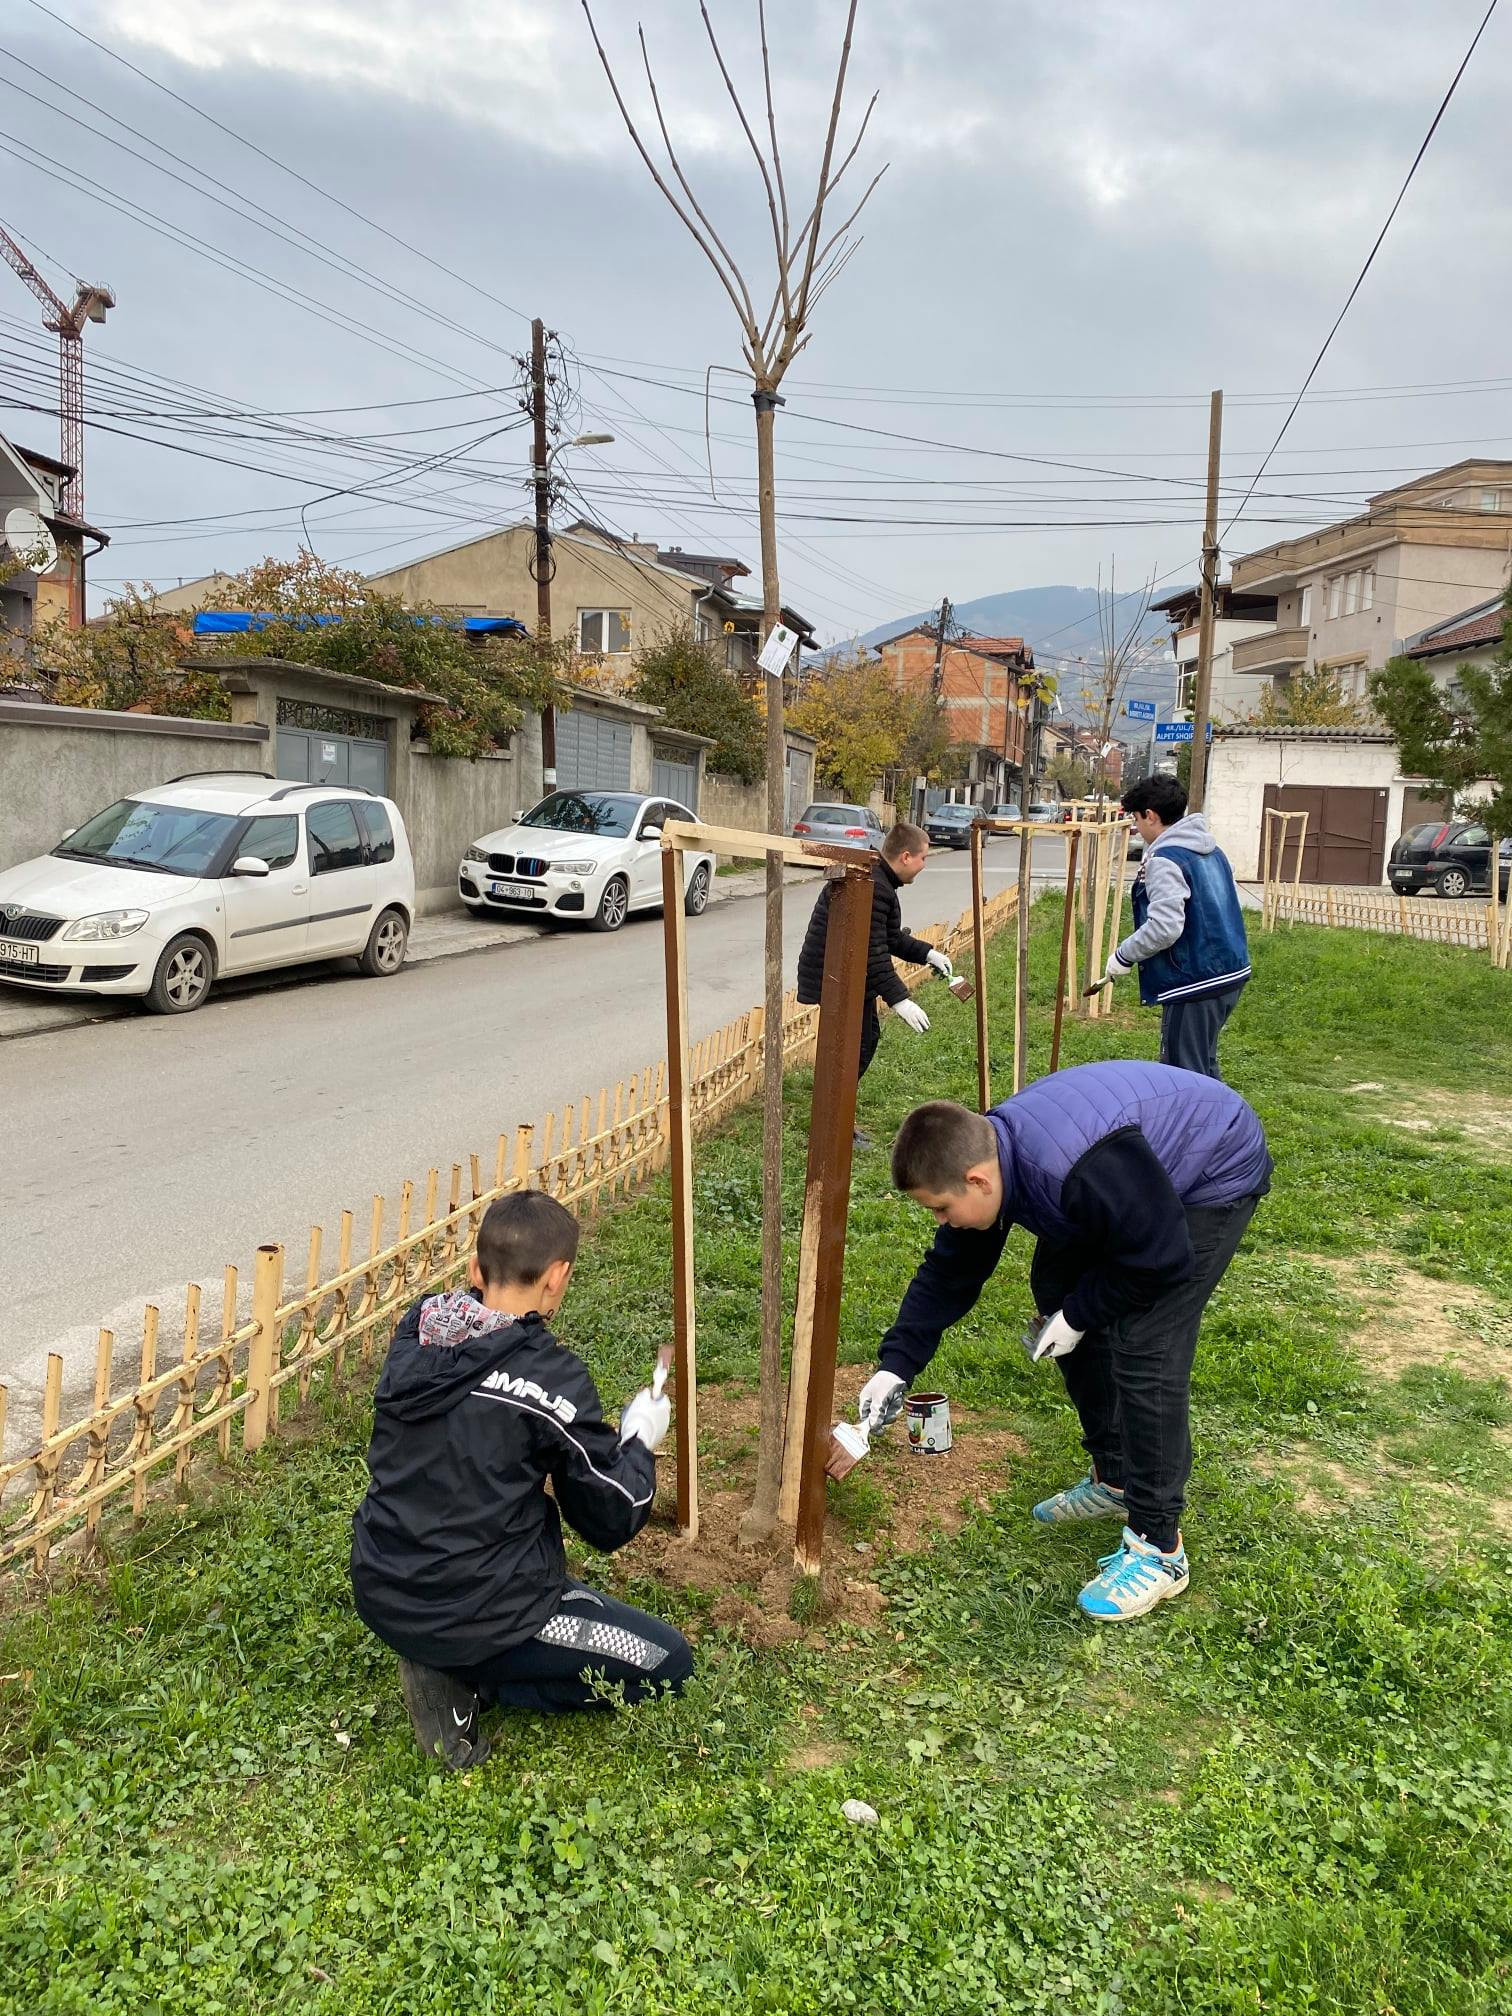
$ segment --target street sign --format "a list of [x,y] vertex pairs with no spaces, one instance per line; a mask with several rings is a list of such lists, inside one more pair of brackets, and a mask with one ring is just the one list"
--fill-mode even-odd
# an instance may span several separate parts
[[758,658],[758,665],[771,676],[779,678],[783,676],[798,639],[798,633],[779,623],[773,627]]
[[[1159,743],[1186,743],[1193,741],[1193,725],[1189,722],[1173,722],[1157,723],[1154,733],[1154,740]],[[1212,736],[1212,725],[1209,721],[1206,740],[1210,741]]]
[[1136,720],[1155,721],[1157,717],[1157,704],[1154,700],[1130,699],[1126,703],[1125,712],[1128,718]]

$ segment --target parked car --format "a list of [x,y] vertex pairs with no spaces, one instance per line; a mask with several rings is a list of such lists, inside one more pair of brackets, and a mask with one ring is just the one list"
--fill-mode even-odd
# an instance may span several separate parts
[[[679,802],[634,793],[560,790],[548,795],[510,826],[481,837],[464,851],[457,885],[463,902],[476,914],[513,914],[585,922],[606,933],[620,930],[630,912],[661,908],[663,897],[660,839],[664,825],[672,820],[693,823],[695,815]],[[715,863],[712,853],[683,851],[684,907],[689,916],[700,916],[708,905]]]
[[1058,801],[1032,802],[1028,809],[1027,820],[1036,823],[1056,824],[1062,823],[1063,809]]
[[1022,822],[1023,814],[1020,805],[1014,802],[1003,802],[986,808],[985,816],[994,820]]
[[[1403,893],[1431,892],[1446,898],[1459,898],[1475,893],[1489,893],[1490,836],[1485,825],[1465,820],[1439,820],[1422,823],[1403,834],[1391,850],[1389,869],[1390,886]],[[1500,843],[1500,895],[1506,896],[1512,862],[1512,838]]]
[[932,845],[961,849],[969,847],[972,827],[981,815],[980,808],[970,804],[946,803],[938,806],[925,817],[924,826]]
[[868,807],[835,802],[818,802],[809,805],[793,825],[793,837],[810,839],[826,844],[880,850],[885,836],[885,830],[877,814]]
[[394,802],[350,787],[285,782],[240,771],[187,775],[116,802],[64,836],[52,852],[0,873],[0,980],[53,993],[140,997],[155,1013],[185,1013],[201,1006],[215,979],[337,957],[356,957],[365,975],[394,975],[404,963],[415,900],[413,862],[402,818]]

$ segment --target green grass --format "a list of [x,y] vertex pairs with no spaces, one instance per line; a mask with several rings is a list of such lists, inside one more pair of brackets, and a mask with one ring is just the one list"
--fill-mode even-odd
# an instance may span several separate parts
[[[1276,1186],[1210,1314],[1196,1371],[1191,1593],[1138,1626],[1101,1632],[1078,1622],[1073,1597],[1112,1531],[1042,1533],[1026,1517],[1034,1499],[1078,1473],[1078,1445],[1058,1381],[1023,1361],[1027,1247],[1016,1235],[998,1278],[937,1359],[939,1385],[1023,1436],[988,1510],[925,1554],[883,1559],[884,1617],[760,1655],[708,1623],[715,1594],[659,1590],[628,1557],[583,1565],[678,1618],[701,1640],[700,1676],[682,1701],[597,1720],[498,1719],[493,1761],[463,1780],[442,1776],[414,1752],[388,1656],[354,1620],[344,1580],[350,1514],[364,1483],[361,1397],[326,1397],[321,1435],[270,1448],[208,1502],[155,1512],[99,1580],[19,1599],[0,1626],[0,2010],[22,2012],[414,2012],[1044,2012],[1044,2016],[1485,2016],[1512,2008],[1512,1563],[1492,1519],[1508,1487],[1512,1176],[1482,1141],[1392,1128],[1391,1095],[1512,1103],[1507,982],[1450,949],[1300,929],[1255,944],[1256,976],[1223,1042],[1227,1073],[1263,1112],[1278,1164]],[[667,1197],[655,1191],[594,1229],[563,1326],[613,1398],[640,1382],[669,1325]],[[758,1300],[759,1118],[752,1112],[698,1150],[699,1349],[705,1378],[752,1377]],[[844,1360],[868,1364],[929,1229],[887,1189],[882,1152],[858,1162],[842,1319]],[[918,1095],[972,1096],[971,1012],[929,991],[934,1028],[922,1043],[891,1027],[862,1093],[862,1120],[881,1138]],[[1360,1345],[1406,1267],[1442,1280],[1472,1358],[1383,1367]],[[1156,1049],[1156,1025],[1121,991],[1115,1016],[1068,1030],[1068,1060]],[[863,1468],[835,1493],[848,1539],[886,1527],[886,1498]],[[792,1084],[785,1183],[789,1230],[801,1211],[806,1085]],[[1047,920],[1034,945],[1036,1069],[1043,1067],[1053,951]],[[1006,1027],[1007,947],[990,975],[995,1026]],[[839,1813],[849,1796],[877,1807],[879,1827],[851,1828]],[[1299,1499],[1308,1466],[1356,1486]]]

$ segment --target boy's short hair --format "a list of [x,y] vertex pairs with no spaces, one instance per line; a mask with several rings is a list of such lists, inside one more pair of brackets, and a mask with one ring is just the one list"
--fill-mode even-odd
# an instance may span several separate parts
[[1173,825],[1186,815],[1188,804],[1187,792],[1176,778],[1168,776],[1155,776],[1143,779],[1124,792],[1120,800],[1121,809],[1132,814],[1154,813],[1164,825]]
[[954,1195],[965,1191],[967,1171],[996,1159],[996,1136],[988,1118],[949,1101],[933,1101],[917,1107],[905,1118],[892,1149],[891,1167],[894,1187],[906,1192],[924,1191],[933,1196]]
[[563,1205],[545,1193],[526,1190],[497,1199],[485,1212],[475,1244],[479,1268],[486,1286],[495,1288],[510,1284],[538,1281],[556,1261],[575,1262],[581,1233],[577,1220]]
[[916,854],[927,850],[929,844],[927,835],[921,827],[905,821],[898,821],[885,836],[881,852],[884,858],[890,862],[895,861],[905,854]]

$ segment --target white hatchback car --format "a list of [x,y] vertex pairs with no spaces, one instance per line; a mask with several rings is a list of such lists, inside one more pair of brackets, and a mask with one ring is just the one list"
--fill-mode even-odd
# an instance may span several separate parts
[[369,976],[394,974],[403,966],[414,909],[414,870],[403,820],[393,802],[347,787],[284,782],[243,771],[187,775],[119,801],[65,836],[52,852],[0,873],[0,981],[55,993],[142,997],[156,1013],[183,1013],[201,1006],[215,978],[352,955]]
[[[459,868],[459,895],[475,914],[506,912],[588,922],[601,931],[616,932],[632,911],[662,907],[661,832],[668,821],[694,822],[695,815],[678,802],[634,793],[559,790],[548,795],[513,825],[484,836],[466,850]],[[683,852],[684,910],[695,917],[707,908],[715,863],[712,853]]]

